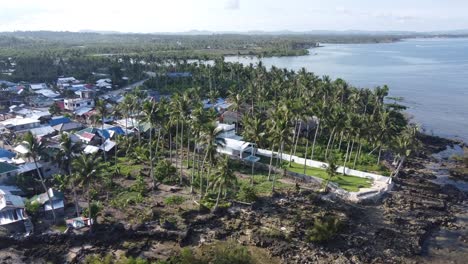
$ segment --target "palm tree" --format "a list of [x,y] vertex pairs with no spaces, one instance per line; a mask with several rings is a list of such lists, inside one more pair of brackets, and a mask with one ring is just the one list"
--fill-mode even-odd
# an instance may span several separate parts
[[54,223],[56,223],[56,215],[54,206],[44,179],[40,170],[38,166],[38,160],[44,152],[45,148],[44,144],[41,140],[37,140],[29,130],[24,136],[22,143],[27,150],[26,157],[32,159],[35,165],[36,171],[42,186],[47,196],[51,206],[53,217]]
[[[217,147],[225,145],[225,139],[218,136],[224,131],[222,129],[218,128],[214,122],[211,122],[204,128],[202,134],[201,141],[204,145],[205,149],[205,155],[202,164],[201,168],[202,174],[204,169],[206,161],[209,160],[208,172],[207,176],[209,177],[211,173],[211,168],[213,167],[215,160],[215,156],[217,152]],[[200,177],[200,194],[203,198],[203,177]],[[207,187],[209,184],[208,177],[207,179]]]
[[179,97],[179,100],[176,101],[177,107],[177,112],[179,113],[181,122],[181,128],[180,145],[181,153],[180,160],[181,158],[180,167],[180,185],[182,185],[182,171],[183,159],[184,129],[184,124],[185,124],[190,113],[190,98],[188,93],[184,92],[182,96]]
[[72,173],[72,166],[73,156],[79,153],[81,147],[79,143],[73,143],[69,134],[63,132],[60,136],[60,151],[59,153],[63,158],[60,160],[62,165],[65,169],[68,177],[70,178],[69,181],[71,185],[75,207],[76,215],[79,216],[79,208],[77,196],[76,191],[76,183]]
[[[290,113],[285,103],[280,103],[280,105],[276,108],[272,114],[271,119],[269,132],[271,136],[279,141],[278,151],[279,153],[279,160],[281,164],[283,159],[284,144],[289,140],[290,132],[289,121]],[[272,191],[274,192],[275,185],[276,179],[276,173],[273,178]]]
[[336,170],[337,172],[338,167],[335,163],[335,158],[332,156],[330,156],[328,160],[328,164],[326,170],[328,177],[325,183],[325,185],[324,187],[326,192],[328,189],[328,185],[330,180],[336,175]]
[[[107,108],[106,103],[104,100],[99,99],[96,101],[95,108],[95,109],[100,117],[101,117],[101,129],[104,130],[105,117],[109,114],[109,112]],[[104,158],[104,160],[107,160],[106,153],[105,149],[103,152]],[[103,141],[102,143],[104,143]]]
[[124,113],[125,121],[125,131],[127,138],[128,136],[128,120],[131,115],[131,112],[133,108],[133,102],[134,102],[132,97],[130,94],[126,94],[123,101],[119,106],[122,113]]
[[[255,143],[255,146],[259,146],[263,140],[263,138],[265,134],[261,119],[257,116],[253,118],[247,115],[243,117],[243,134],[242,134],[246,140],[250,141]],[[254,174],[254,162],[252,162],[252,172],[251,183],[253,186],[254,182],[253,176]],[[251,154],[254,155],[254,153]]]
[[[94,184],[97,180],[97,175],[101,170],[102,166],[101,159],[93,155],[89,155],[83,154],[73,161],[73,166],[75,171],[77,175],[77,179],[81,186],[86,189],[87,202],[88,206],[88,215],[89,219],[93,218],[91,206],[92,197],[91,193],[91,189]],[[92,232],[92,224],[90,227],[90,232]]]
[[211,184],[213,190],[217,191],[217,196],[215,205],[212,211],[216,211],[219,205],[220,196],[223,192],[227,194],[228,189],[237,186],[237,178],[234,174],[230,167],[229,160],[227,156],[220,161],[213,181]]
[[418,131],[418,127],[412,125],[406,128],[396,139],[395,143],[397,155],[399,159],[397,167],[394,172],[390,175],[389,183],[393,177],[397,177],[407,157],[412,154],[412,152],[416,151],[420,148],[420,143],[417,138]]
[[[150,171],[150,175],[152,182],[152,189],[154,189],[156,184],[155,182],[154,175],[154,167],[153,146],[153,129],[157,122],[156,109],[156,102],[146,101],[143,106],[143,108],[144,120],[150,124],[149,135],[149,155]],[[160,134],[160,129],[158,129],[158,130]],[[158,135],[158,139],[159,141],[159,137]]]
[[100,99],[96,100],[95,109],[97,113],[101,118],[101,128],[104,129],[104,126],[105,118],[109,113],[108,109],[107,108],[106,103],[104,100]]
[[232,86],[228,92],[228,100],[229,98],[231,105],[232,103],[232,110],[236,112],[236,133],[240,132],[239,131],[239,120],[240,110],[243,100],[243,95],[242,91],[236,90],[238,89],[234,86]]

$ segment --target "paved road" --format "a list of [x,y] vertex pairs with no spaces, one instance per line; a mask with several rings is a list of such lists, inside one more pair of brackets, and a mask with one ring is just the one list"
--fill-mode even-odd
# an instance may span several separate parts
[[[126,89],[130,88],[130,90],[134,89],[135,87],[140,86],[148,79],[144,79],[144,80],[139,81],[128,85],[120,89],[111,91],[103,95],[113,96],[123,94],[126,90]],[[103,96],[102,94],[101,98]]]

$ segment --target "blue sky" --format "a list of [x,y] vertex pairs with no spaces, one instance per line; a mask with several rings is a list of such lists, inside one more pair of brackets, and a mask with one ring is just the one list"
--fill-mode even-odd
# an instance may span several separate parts
[[76,31],[86,29],[128,32],[176,32],[192,30],[235,31],[262,30],[268,31],[283,30],[303,31],[312,30],[394,30],[422,31],[468,29],[468,0],[304,0],[156,0],[108,0],[0,0],[0,31],[27,30],[63,30]]

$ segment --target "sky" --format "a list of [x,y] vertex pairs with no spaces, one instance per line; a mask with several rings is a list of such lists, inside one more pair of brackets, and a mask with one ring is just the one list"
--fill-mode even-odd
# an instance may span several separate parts
[[468,0],[318,0],[154,0],[4,0],[0,0],[0,31],[37,30],[71,31],[94,30],[147,33],[158,32],[181,32],[193,30],[226,31],[250,31],[254,30],[271,31],[285,30],[298,31],[321,30],[373,30],[384,31],[393,30],[416,31],[426,31],[468,29]]

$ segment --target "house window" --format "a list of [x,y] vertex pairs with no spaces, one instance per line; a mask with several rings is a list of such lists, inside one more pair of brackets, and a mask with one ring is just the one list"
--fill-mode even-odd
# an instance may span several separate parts
[[88,100],[87,105],[91,105],[91,101],[90,103]]
[[80,104],[76,104],[76,107],[80,107]]

